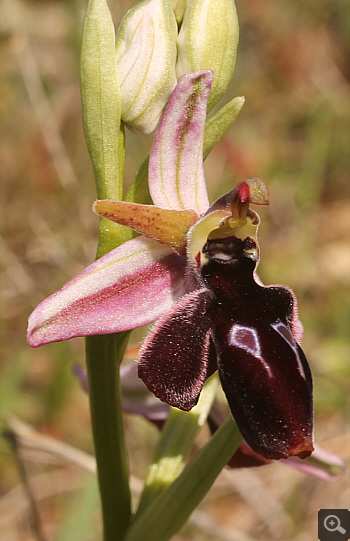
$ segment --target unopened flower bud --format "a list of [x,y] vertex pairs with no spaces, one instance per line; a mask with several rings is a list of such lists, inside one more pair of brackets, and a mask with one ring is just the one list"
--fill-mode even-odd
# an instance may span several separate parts
[[178,58],[176,70],[178,76],[201,69],[211,69],[214,73],[214,79],[208,103],[209,110],[216,104],[226,91],[232,76],[235,63],[239,32],[238,23],[234,0],[188,0],[184,18],[178,38]]
[[178,24],[181,24],[184,14],[186,8],[187,0],[172,0],[172,6],[175,14],[176,20]]
[[117,68],[121,97],[121,113],[122,119],[133,130],[148,133],[152,132],[156,126],[163,108],[176,84],[175,66],[176,56],[176,38],[177,30],[175,17],[171,7],[166,0],[145,0],[130,10],[124,18],[118,31],[116,43],[116,52]]

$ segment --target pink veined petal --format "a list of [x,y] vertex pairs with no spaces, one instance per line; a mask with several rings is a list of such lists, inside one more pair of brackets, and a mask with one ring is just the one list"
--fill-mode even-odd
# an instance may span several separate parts
[[49,342],[66,340],[73,337],[119,332],[135,328],[154,321],[171,307],[174,301],[188,290],[185,278],[185,260],[167,248],[152,240],[139,237],[125,243],[96,261],[55,293],[43,301],[30,316],[27,336],[28,342],[33,348]]
[[205,181],[203,165],[203,142],[206,114],[206,108],[213,77],[213,72],[209,70],[202,70],[182,76],[172,94],[163,114],[156,133],[149,161],[149,181],[150,191],[154,204],[159,207],[178,210],[187,209],[195,210],[200,214],[206,211],[209,204]]

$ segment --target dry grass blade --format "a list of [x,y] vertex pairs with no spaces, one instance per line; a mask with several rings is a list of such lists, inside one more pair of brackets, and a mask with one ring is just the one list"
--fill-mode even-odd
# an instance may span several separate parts
[[[82,481],[74,477],[72,467],[70,466],[63,469],[48,472],[31,477],[30,481],[31,489],[35,495],[36,502],[38,503],[46,499],[62,493],[79,489],[82,485]],[[1,524],[4,531],[9,528],[15,523],[21,521],[24,514],[28,512],[29,505],[29,501],[21,485],[18,485],[0,498],[0,512]]]
[[223,470],[223,476],[241,495],[266,526],[272,539],[289,539],[293,524],[290,517],[279,500],[273,496],[260,477],[254,471],[246,469],[241,470],[237,469],[233,471],[227,470]]
[[12,416],[6,415],[5,417],[7,425],[7,434],[14,434],[16,438],[20,454],[24,450],[32,450],[41,451],[59,458],[66,462],[76,465],[92,473],[96,473],[96,466],[94,457],[69,445],[48,436],[40,434],[28,425]]
[[30,526],[35,536],[38,541],[46,541],[46,537],[44,533],[41,520],[37,506],[36,499],[33,492],[30,479],[28,475],[23,461],[20,456],[17,438],[15,432],[5,430],[3,433],[4,437],[8,440],[12,448],[14,457],[16,461],[28,504],[29,518]]
[[220,526],[206,513],[202,511],[197,510],[191,515],[190,522],[202,531],[211,536],[217,541],[256,541],[246,533],[236,530],[232,531],[232,529],[229,530]]
[[[96,473],[96,463],[94,457],[70,445],[45,435],[40,434],[27,424],[19,420],[11,415],[7,414],[2,416],[6,419],[7,428],[6,433],[15,436],[20,456],[23,451],[34,451],[43,452],[51,456],[61,459],[63,462],[73,464],[94,474]],[[131,476],[131,488],[134,495],[140,494],[142,487],[142,482],[134,476]]]

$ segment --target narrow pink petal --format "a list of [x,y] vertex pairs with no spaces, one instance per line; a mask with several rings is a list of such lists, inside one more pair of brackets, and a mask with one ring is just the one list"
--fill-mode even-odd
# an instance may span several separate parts
[[[302,459],[295,457],[290,457],[286,459],[280,459],[278,463],[283,463],[288,466],[309,475],[325,481],[336,481],[344,474],[345,468],[345,463],[340,457],[322,448],[316,444],[314,444],[315,451],[309,457]],[[256,453],[244,441],[233,456],[228,464],[229,467],[234,468],[257,466],[269,464],[275,461],[266,459]]]
[[150,191],[154,204],[159,207],[178,210],[191,209],[201,214],[207,209],[209,204],[205,182],[203,163],[203,140],[206,115],[206,108],[213,77],[213,72],[209,70],[201,70],[181,77],[165,109],[156,133],[149,161],[149,181]]
[[50,342],[66,340],[72,337],[118,332],[135,328],[152,322],[169,309],[177,298],[188,290],[185,278],[185,260],[167,248],[152,240],[139,237],[125,243],[95,262],[39,305],[30,316],[27,336],[29,344],[34,347]]

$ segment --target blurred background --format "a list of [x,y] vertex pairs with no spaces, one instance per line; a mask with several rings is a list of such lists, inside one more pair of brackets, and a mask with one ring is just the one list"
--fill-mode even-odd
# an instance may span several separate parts
[[[349,280],[350,276],[349,109],[349,83],[350,5],[344,0],[236,0],[241,32],[236,68],[227,99],[243,94],[247,100],[234,126],[207,159],[205,167],[211,201],[248,176],[259,176],[269,185],[271,206],[260,210],[261,279],[266,283],[288,284],[296,293],[305,333],[303,346],[312,368],[315,382],[315,438],[321,446],[349,461]],[[2,0],[0,4],[0,89],[1,135],[0,147],[1,203],[1,309],[0,404],[1,426],[9,412],[41,433],[55,438],[89,453],[93,452],[87,399],[72,371],[74,363],[84,364],[84,342],[78,339],[33,350],[25,344],[26,319],[35,306],[94,260],[97,241],[97,219],[90,209],[95,196],[92,170],[83,137],[79,83],[79,52],[85,0]],[[319,508],[347,508],[350,496],[349,475],[331,484],[302,474],[276,462],[269,466],[223,473],[188,525],[175,537],[175,541],[258,541],[277,540],[309,541],[317,538],[317,512]],[[0,438],[0,524],[2,541],[86,541],[98,539],[101,532],[95,477],[71,461],[36,448],[19,452],[8,438]],[[137,481],[143,477],[157,437],[157,429],[139,417],[125,417],[131,470]],[[152,136],[138,137],[127,132],[126,183],[132,179],[151,144]],[[116,25],[134,2],[111,0],[110,5]],[[35,533],[35,514],[33,497],[42,523],[42,537]],[[30,494],[22,487],[25,477],[30,481]],[[199,442],[204,442],[208,435],[204,431]]]

